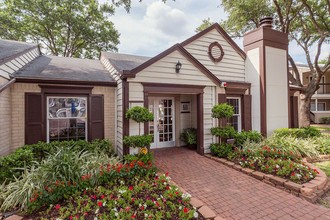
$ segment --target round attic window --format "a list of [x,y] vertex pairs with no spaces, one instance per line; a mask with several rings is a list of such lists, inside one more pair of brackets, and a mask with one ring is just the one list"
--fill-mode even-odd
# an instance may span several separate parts
[[220,62],[222,59],[224,55],[224,52],[221,46],[218,42],[214,42],[210,44],[208,48],[208,54],[210,58],[213,62]]

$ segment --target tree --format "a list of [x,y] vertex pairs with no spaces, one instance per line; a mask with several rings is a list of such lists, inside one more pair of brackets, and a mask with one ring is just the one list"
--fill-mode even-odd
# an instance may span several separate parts
[[[308,66],[312,74],[312,78],[308,85],[302,85],[298,70],[294,60],[289,54],[288,61],[292,67],[292,73],[288,72],[290,84],[302,87],[302,91],[300,97],[299,126],[305,127],[310,125],[310,105],[312,95],[320,88],[319,84],[322,77],[326,71],[330,69],[330,53],[323,66],[318,65],[322,47],[325,43],[329,43],[330,39],[330,1],[328,0],[263,0],[251,0],[247,1],[235,0],[222,0],[222,5],[224,9],[229,15],[228,19],[221,24],[228,32],[232,37],[241,37],[245,33],[251,30],[259,27],[259,20],[266,16],[271,16],[275,18],[275,29],[289,34],[290,40],[295,41],[304,50]],[[316,50],[315,56],[312,57],[312,50]]]
[[54,0],[50,1],[38,0],[0,0],[0,23],[5,25],[0,27],[0,37],[6,39],[19,40],[37,43],[41,45],[46,51],[46,53],[58,56],[71,57],[80,57],[93,58],[98,57],[101,50],[107,50],[116,51],[119,43],[119,34],[114,25],[109,19],[114,12],[114,7],[107,3],[101,4],[96,0]]
[[212,22],[210,18],[209,18],[202,20],[202,24],[194,30],[196,31],[194,32],[199,32],[213,25],[215,23],[213,22]]

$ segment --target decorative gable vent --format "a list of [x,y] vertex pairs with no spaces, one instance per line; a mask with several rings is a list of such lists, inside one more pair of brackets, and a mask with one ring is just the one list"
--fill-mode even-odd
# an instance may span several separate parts
[[216,42],[211,43],[208,48],[208,54],[210,58],[213,62],[220,62],[222,59],[224,55],[224,52],[221,46],[218,42],[214,41]]

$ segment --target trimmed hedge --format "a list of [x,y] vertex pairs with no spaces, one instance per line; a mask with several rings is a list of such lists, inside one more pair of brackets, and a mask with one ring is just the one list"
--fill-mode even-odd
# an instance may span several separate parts
[[28,167],[32,165],[33,161],[37,161],[39,162],[46,158],[48,154],[52,152],[59,147],[67,148],[70,147],[77,151],[86,151],[91,152],[95,151],[110,155],[114,154],[114,150],[111,143],[107,140],[96,140],[89,142],[82,140],[77,141],[65,141],[59,142],[57,141],[48,143],[40,142],[36,144],[30,145],[25,145],[14,152],[6,156],[0,158],[0,184],[6,180],[10,181],[14,179],[14,177],[20,177],[24,167]]
[[321,117],[320,119],[321,123],[326,124],[330,124],[330,117]]
[[304,139],[316,137],[321,137],[321,133],[317,128],[311,127],[306,127],[302,128],[284,128],[278,129],[274,131],[274,136],[279,137],[286,137],[290,136]]

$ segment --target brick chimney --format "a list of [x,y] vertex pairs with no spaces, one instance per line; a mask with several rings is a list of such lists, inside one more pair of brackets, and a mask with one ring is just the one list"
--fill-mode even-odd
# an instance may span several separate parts
[[252,129],[259,131],[264,135],[270,135],[275,129],[287,127],[289,126],[289,99],[288,68],[288,34],[273,29],[272,24],[273,20],[272,17],[266,17],[260,20],[260,27],[245,34],[243,43],[244,45],[244,49],[247,55],[246,62],[246,81],[251,82],[252,108]]

